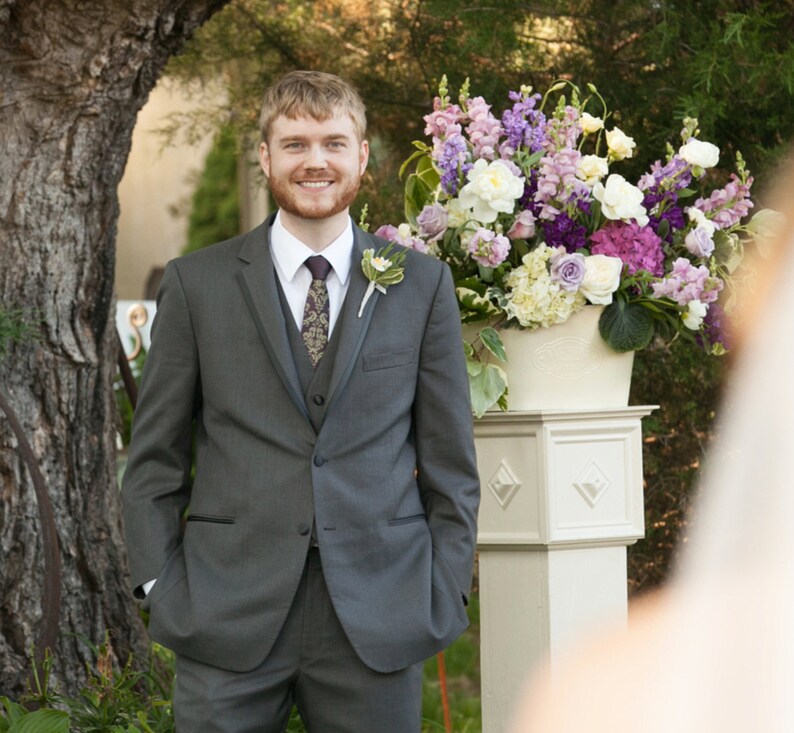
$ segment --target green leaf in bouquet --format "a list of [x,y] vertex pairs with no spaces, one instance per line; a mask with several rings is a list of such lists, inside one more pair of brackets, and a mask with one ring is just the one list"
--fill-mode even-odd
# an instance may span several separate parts
[[408,178],[406,182],[405,195],[405,212],[406,218],[415,228],[417,225],[416,218],[422,210],[432,194],[432,187],[420,176],[416,173],[412,173]]
[[697,192],[696,190],[688,188],[682,188],[677,193],[679,199],[685,198],[689,198],[695,195]]
[[500,312],[505,310],[508,302],[505,293],[502,289],[495,287],[491,287],[486,290],[485,295],[493,307],[492,315],[498,315]]
[[478,318],[473,318],[469,317],[468,320],[484,320],[499,314],[499,309],[486,298],[475,291],[470,289],[458,287],[456,291],[460,309],[462,313],[472,314],[476,314]]
[[734,234],[728,233],[723,230],[715,230],[713,237],[715,247],[713,255],[717,263],[721,266],[726,269],[728,273],[733,273],[741,262],[744,254],[743,244],[738,236]]
[[602,337],[615,352],[622,353],[645,348],[650,342],[654,333],[654,319],[650,312],[642,305],[638,303],[630,303],[620,300],[616,300],[605,308],[599,320],[599,331]]
[[668,219],[662,218],[659,222],[656,232],[658,236],[662,239],[666,238],[670,230],[670,223]]
[[499,333],[495,328],[489,326],[484,328],[480,331],[479,336],[483,344],[488,351],[502,361],[507,361],[507,357],[501,337]]
[[488,409],[501,399],[507,387],[506,375],[502,369],[494,365],[489,364],[484,366],[477,374],[469,378],[472,409],[476,417],[482,417]]
[[416,149],[402,164],[399,171],[399,177],[401,180],[409,165],[418,158],[426,157],[431,153],[432,148],[422,141],[413,141],[413,145]]

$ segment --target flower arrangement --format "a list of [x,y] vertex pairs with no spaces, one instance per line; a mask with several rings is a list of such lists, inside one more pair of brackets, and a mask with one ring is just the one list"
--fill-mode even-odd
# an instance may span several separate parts
[[393,242],[439,257],[452,268],[463,323],[482,325],[476,337],[465,344],[475,410],[479,415],[494,404],[507,408],[506,374],[491,358],[507,359],[499,332],[503,328],[535,329],[555,326],[589,304],[605,306],[598,325],[602,337],[618,353],[645,348],[656,334],[668,338],[683,337],[697,340],[708,353],[721,354],[727,349],[723,307],[730,300],[731,276],[743,256],[742,233],[752,230],[744,221],[753,205],[749,197],[752,180],[739,153],[735,170],[721,188],[715,188],[713,170],[719,161],[719,148],[698,138],[697,119],[685,119],[678,148],[668,144],[665,158],[656,160],[635,185],[618,172],[620,162],[635,155],[635,141],[615,125],[607,130],[610,113],[595,87],[589,84],[586,96],[571,82],[557,82],[542,96],[526,86],[509,95],[512,104],[497,118],[484,98],[470,96],[467,80],[453,104],[444,77],[432,112],[423,117],[433,144],[418,141],[400,173],[413,166],[405,185],[405,224],[383,226],[375,233]]

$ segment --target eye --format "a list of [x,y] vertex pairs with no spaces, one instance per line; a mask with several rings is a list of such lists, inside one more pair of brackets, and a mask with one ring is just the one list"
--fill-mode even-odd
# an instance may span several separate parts
[[333,149],[342,149],[346,147],[344,142],[340,141],[330,141],[327,146]]

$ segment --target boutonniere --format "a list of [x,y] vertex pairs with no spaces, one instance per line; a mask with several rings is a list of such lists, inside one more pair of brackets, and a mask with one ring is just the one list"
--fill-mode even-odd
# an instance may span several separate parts
[[362,271],[369,281],[358,312],[358,317],[362,316],[366,304],[376,289],[385,295],[387,286],[400,283],[404,277],[404,270],[402,264],[406,256],[405,250],[399,247],[397,251],[392,252],[393,244],[391,244],[375,253],[374,249],[365,249],[362,261]]

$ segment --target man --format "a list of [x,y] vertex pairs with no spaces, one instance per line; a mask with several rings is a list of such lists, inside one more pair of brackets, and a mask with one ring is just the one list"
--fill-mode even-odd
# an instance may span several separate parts
[[[386,243],[353,226],[348,212],[368,160],[364,107],[354,89],[334,75],[293,71],[266,92],[262,110],[260,159],[279,210],[254,231],[169,263],[163,276],[123,488],[125,520],[133,587],[150,613],[150,636],[177,652],[175,715],[179,733],[276,733],[284,730],[293,701],[312,733],[413,733],[421,727],[421,662],[449,644],[467,625],[465,606],[471,580],[479,490],[458,314],[450,272],[438,260],[407,250],[404,261],[381,251]],[[367,248],[381,253],[376,265],[404,278],[383,289],[370,287],[361,265]],[[193,440],[195,444],[195,478],[190,479]]]

